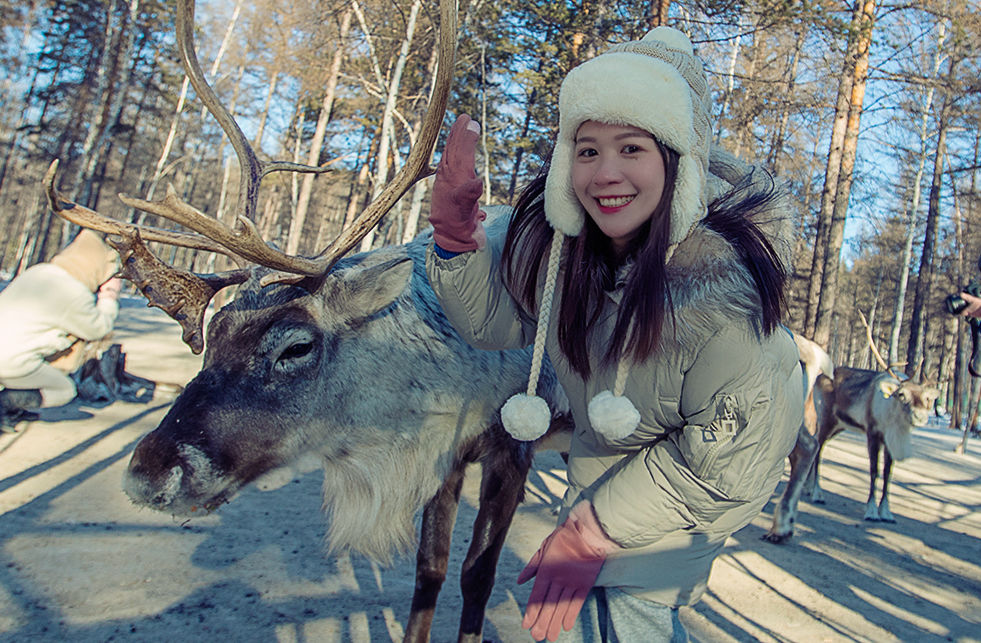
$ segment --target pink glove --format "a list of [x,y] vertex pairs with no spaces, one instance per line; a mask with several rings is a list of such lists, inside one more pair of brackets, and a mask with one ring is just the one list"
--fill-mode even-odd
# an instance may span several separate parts
[[487,241],[481,222],[487,216],[479,210],[478,202],[483,190],[483,183],[475,174],[475,151],[481,125],[465,114],[461,114],[452,126],[437,170],[432,192],[430,222],[434,229],[433,235],[437,244],[445,250],[460,253],[483,247]]
[[549,535],[518,577],[519,585],[536,576],[522,624],[537,642],[547,637],[549,641],[556,641],[560,633],[560,625],[563,630],[571,629],[594,583],[607,556],[621,547],[606,536],[596,517],[591,502],[583,501],[574,506],[566,521]]
[[119,277],[112,277],[101,285],[98,291],[99,297],[104,297],[113,299],[117,299],[120,293],[122,281]]

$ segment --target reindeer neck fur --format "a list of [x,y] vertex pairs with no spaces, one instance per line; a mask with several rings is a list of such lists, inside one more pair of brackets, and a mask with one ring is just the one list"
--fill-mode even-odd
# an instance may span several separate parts
[[[331,354],[330,386],[316,406],[316,420],[302,431],[308,436],[301,449],[318,452],[324,467],[323,506],[328,517],[327,546],[330,551],[355,550],[381,563],[390,563],[394,554],[409,552],[415,544],[414,516],[437,491],[482,433],[498,423],[498,408],[525,382],[529,359],[526,351],[479,351],[466,344],[446,319],[425,274],[425,249],[430,235],[425,233],[409,244],[356,255],[339,262],[313,293],[299,286],[277,285],[263,289],[247,288],[221,314],[225,336],[236,336],[231,324],[255,324],[255,310],[273,308],[272,317],[306,315],[323,333]],[[399,291],[383,285],[408,258],[412,270],[401,272]],[[543,393],[552,399],[559,394],[552,375],[543,376]],[[357,315],[368,300],[376,310],[367,315]],[[387,300],[376,294],[366,300],[366,289],[389,294]]]

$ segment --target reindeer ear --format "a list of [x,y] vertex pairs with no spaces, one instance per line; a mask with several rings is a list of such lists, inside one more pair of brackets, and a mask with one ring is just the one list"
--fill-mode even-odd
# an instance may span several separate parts
[[900,386],[900,383],[890,379],[884,379],[879,381],[879,388],[885,398],[888,398],[895,393]]
[[325,285],[335,291],[327,296],[328,305],[337,312],[337,308],[342,308],[351,321],[357,321],[371,316],[392,304],[405,290],[409,283],[413,270],[413,263],[409,257],[404,255],[365,268],[357,267],[333,273],[337,280],[328,279]]

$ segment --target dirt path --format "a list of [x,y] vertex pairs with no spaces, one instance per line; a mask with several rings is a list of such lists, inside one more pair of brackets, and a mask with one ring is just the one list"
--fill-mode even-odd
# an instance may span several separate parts
[[[169,400],[160,395],[147,405],[118,403],[99,409],[74,404],[44,416],[21,434],[0,436],[0,641],[399,641],[413,586],[413,559],[402,559],[393,569],[379,569],[360,556],[323,556],[321,546],[324,527],[319,514],[319,473],[313,472],[275,491],[248,490],[218,512],[182,523],[130,504],[120,489],[121,476],[136,440],[156,425],[167,411]],[[726,554],[716,562],[707,599],[682,615],[696,641],[981,641],[981,446],[972,440],[968,456],[951,452],[960,437],[939,423],[915,435],[915,457],[898,465],[891,500],[896,525],[863,522],[867,483],[864,439],[851,433],[835,438],[825,450],[824,483],[829,502],[821,507],[803,503],[797,536],[789,546],[775,546],[759,540],[769,524],[771,508],[732,538]],[[555,522],[550,509],[564,488],[561,460],[551,453],[539,457],[502,558],[484,636],[493,641],[531,641],[518,622],[530,588],[513,584],[518,572]],[[186,382],[201,364],[180,342],[176,325],[134,300],[124,309],[118,331],[132,373],[156,380]],[[457,570],[468,542],[467,527],[474,516],[475,476],[470,476],[461,508],[450,572],[438,609],[432,639],[437,643],[455,640],[459,599]]]

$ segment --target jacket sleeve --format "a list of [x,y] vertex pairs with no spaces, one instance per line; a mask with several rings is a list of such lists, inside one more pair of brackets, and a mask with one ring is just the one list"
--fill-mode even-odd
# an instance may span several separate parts
[[700,351],[685,376],[679,407],[685,426],[622,460],[595,490],[593,501],[597,515],[610,537],[627,548],[651,544],[669,532],[694,528],[712,523],[730,509],[768,498],[783,472],[783,461],[794,445],[803,410],[802,382],[795,350],[764,348],[768,342],[793,341],[780,328],[761,342],[751,333],[727,330],[716,334]]
[[430,244],[427,254],[427,273],[431,284],[447,318],[462,337],[474,347],[491,350],[515,349],[525,347],[534,341],[535,321],[516,303],[504,285],[500,275],[500,263],[503,244],[503,234],[495,234],[489,230],[487,244],[484,248],[463,253],[448,259],[439,258]]
[[95,296],[80,285],[82,289],[73,288],[70,296],[66,298],[64,314],[61,321],[61,325],[64,330],[72,335],[88,341],[99,339],[107,335],[113,329],[119,310],[118,300],[113,297]]

